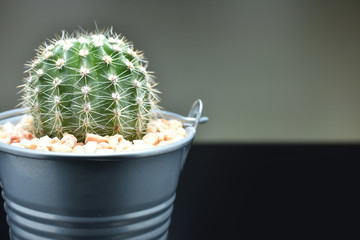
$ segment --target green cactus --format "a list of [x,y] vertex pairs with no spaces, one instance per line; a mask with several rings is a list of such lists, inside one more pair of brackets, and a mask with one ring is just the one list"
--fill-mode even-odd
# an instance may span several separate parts
[[79,141],[83,141],[87,133],[93,133],[103,136],[107,135],[120,134],[129,140],[140,139],[146,131],[146,125],[158,110],[158,101],[156,85],[150,72],[146,70],[147,62],[142,53],[138,51],[134,51],[132,43],[127,41],[124,37],[114,33],[110,30],[94,33],[78,33],[70,35],[64,32],[62,36],[40,46],[34,59],[26,65],[28,74],[22,87],[23,92],[22,105],[28,109],[34,120],[35,130],[34,134],[38,137],[46,135],[53,137],[61,137],[66,132],[73,134]]

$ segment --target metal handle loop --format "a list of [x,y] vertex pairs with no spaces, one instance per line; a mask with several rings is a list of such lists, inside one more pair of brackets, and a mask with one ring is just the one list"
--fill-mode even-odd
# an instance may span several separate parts
[[201,117],[203,106],[202,101],[198,98],[193,104],[191,108],[187,117],[178,114],[172,113],[165,111],[161,111],[161,116],[171,119],[175,119],[180,121],[183,123],[184,127],[194,127],[195,131],[198,125],[198,124],[205,123],[208,121],[208,117]]
[[196,130],[199,123],[203,108],[203,104],[201,100],[199,99],[198,98],[193,104],[188,114],[188,118],[192,118],[193,120],[193,126]]

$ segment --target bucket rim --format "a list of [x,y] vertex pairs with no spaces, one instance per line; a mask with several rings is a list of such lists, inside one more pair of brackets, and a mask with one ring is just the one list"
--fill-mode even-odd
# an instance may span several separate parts
[[[100,160],[103,161],[113,161],[128,158],[140,158],[147,157],[169,153],[188,146],[192,143],[196,133],[196,126],[185,126],[186,133],[186,137],[173,143],[168,144],[163,146],[158,146],[150,148],[138,150],[133,150],[124,152],[112,153],[106,153],[102,154],[94,153],[88,154],[68,153],[45,151],[21,148],[16,146],[12,146],[8,144],[0,142],[0,152],[10,154],[16,156],[35,159],[44,160],[73,160],[96,161]],[[12,109],[12,110],[1,112],[0,115],[4,116],[0,122],[4,123],[15,119],[24,116],[24,109]],[[180,115],[170,112],[161,111],[166,113],[166,116],[171,117],[172,115],[176,117]]]

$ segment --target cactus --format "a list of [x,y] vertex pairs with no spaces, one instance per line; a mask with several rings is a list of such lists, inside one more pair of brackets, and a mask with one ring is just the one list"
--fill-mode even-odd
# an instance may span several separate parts
[[152,73],[146,70],[147,62],[142,53],[133,49],[133,44],[120,35],[113,33],[111,29],[106,31],[89,33],[79,32],[70,35],[64,32],[61,37],[59,36],[40,46],[34,59],[26,65],[28,69],[24,71],[29,75],[25,78],[25,83],[21,86],[23,91],[22,104],[28,109],[34,120],[35,130],[34,134],[38,137],[46,135],[60,138],[65,132],[73,134],[79,141],[83,141],[87,133],[94,133],[102,136],[120,134],[129,140],[140,139],[146,131],[146,125],[158,110],[158,98]]

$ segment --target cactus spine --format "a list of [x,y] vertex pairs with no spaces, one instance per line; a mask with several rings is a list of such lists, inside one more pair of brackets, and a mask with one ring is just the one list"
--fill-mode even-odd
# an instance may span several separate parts
[[67,132],[72,134],[80,140],[84,140],[86,133],[94,133],[103,136],[107,135],[120,134],[129,140],[140,139],[146,130],[146,126],[151,117],[156,113],[158,100],[157,93],[151,72],[146,70],[147,62],[144,58],[142,53],[133,49],[133,45],[123,37],[109,30],[99,33],[78,33],[70,35],[63,32],[62,37],[58,37],[43,45],[37,50],[38,54],[30,63],[26,65],[28,74],[22,87],[23,93],[23,105],[28,109],[34,120],[35,130],[35,135],[39,137],[46,135],[54,137],[62,137],[63,133]]

